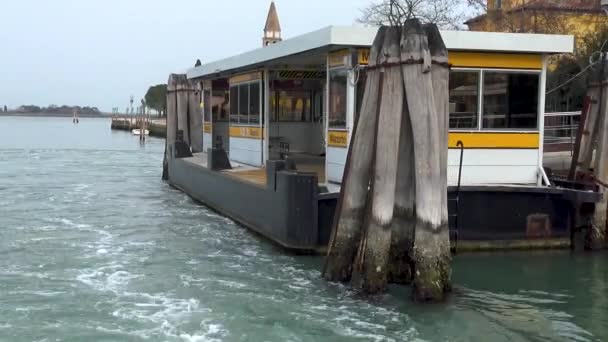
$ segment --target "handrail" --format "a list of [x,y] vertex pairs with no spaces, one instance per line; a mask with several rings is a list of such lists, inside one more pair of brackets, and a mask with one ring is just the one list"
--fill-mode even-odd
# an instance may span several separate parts
[[548,187],[552,187],[553,186],[546,173],[543,166],[539,166],[539,171],[543,181]]
[[459,197],[461,185],[461,180],[463,160],[464,150],[464,145],[462,141],[458,140],[456,144],[460,149],[460,156],[458,176],[458,180],[457,184],[455,201],[456,203],[456,213],[452,216],[454,216],[454,221],[455,226],[454,233],[455,236],[454,241],[453,253],[457,253],[458,242],[459,226],[459,222],[460,204]]

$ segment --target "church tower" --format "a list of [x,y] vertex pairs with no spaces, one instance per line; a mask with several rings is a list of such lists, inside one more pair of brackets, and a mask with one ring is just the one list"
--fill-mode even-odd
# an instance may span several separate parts
[[272,1],[269,10],[266,22],[264,29],[263,44],[264,47],[274,44],[282,40],[281,35],[281,29],[279,21],[278,15],[274,1]]

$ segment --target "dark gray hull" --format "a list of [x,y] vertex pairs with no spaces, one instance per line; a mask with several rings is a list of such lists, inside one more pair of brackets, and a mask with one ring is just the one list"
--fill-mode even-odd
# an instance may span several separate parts
[[[169,181],[171,185],[183,191],[196,200],[249,228],[285,248],[299,253],[312,253],[324,250],[329,240],[338,193],[320,193],[316,175],[291,171],[274,171],[274,167],[268,167],[268,184],[264,186],[244,181],[221,172],[214,171],[185,159],[171,159],[169,167]],[[598,201],[599,197],[597,193],[554,188],[514,186],[480,186],[460,188],[458,205],[453,202],[449,207],[452,244],[459,249],[474,250],[528,248],[558,248],[569,247],[572,228],[581,223],[575,219],[581,203]],[[454,199],[457,190],[451,186],[449,197]]]
[[316,175],[284,171],[276,172],[275,182],[269,181],[266,187],[240,180],[220,172],[214,171],[183,159],[171,159],[169,167],[169,183],[211,208],[238,222],[284,247],[295,251],[310,252],[317,251],[328,243],[331,223],[325,222],[334,212],[337,195],[329,195],[321,196],[318,192],[317,179]]

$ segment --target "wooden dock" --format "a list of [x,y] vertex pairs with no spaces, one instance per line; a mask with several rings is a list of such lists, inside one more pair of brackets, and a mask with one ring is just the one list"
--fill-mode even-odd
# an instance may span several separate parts
[[[133,129],[139,129],[140,127],[139,122],[140,118],[136,116],[112,116],[111,129],[116,130],[121,130],[130,131]],[[150,136],[166,138],[166,118],[147,118],[146,128],[150,131]]]

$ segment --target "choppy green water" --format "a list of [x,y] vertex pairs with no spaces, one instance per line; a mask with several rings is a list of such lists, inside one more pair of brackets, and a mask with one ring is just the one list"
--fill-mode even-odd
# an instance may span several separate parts
[[0,118],[0,316],[0,341],[608,341],[608,254],[572,255],[567,252],[485,255],[458,255],[453,263],[456,292],[447,304],[424,306],[410,304],[407,289],[395,287],[388,295],[373,299],[359,298],[343,286],[327,284],[320,277],[321,258],[287,255],[227,219],[209,211],[159,180],[164,141],[152,139],[142,145],[131,134],[110,131],[108,120],[84,119],[75,127],[69,118]]

